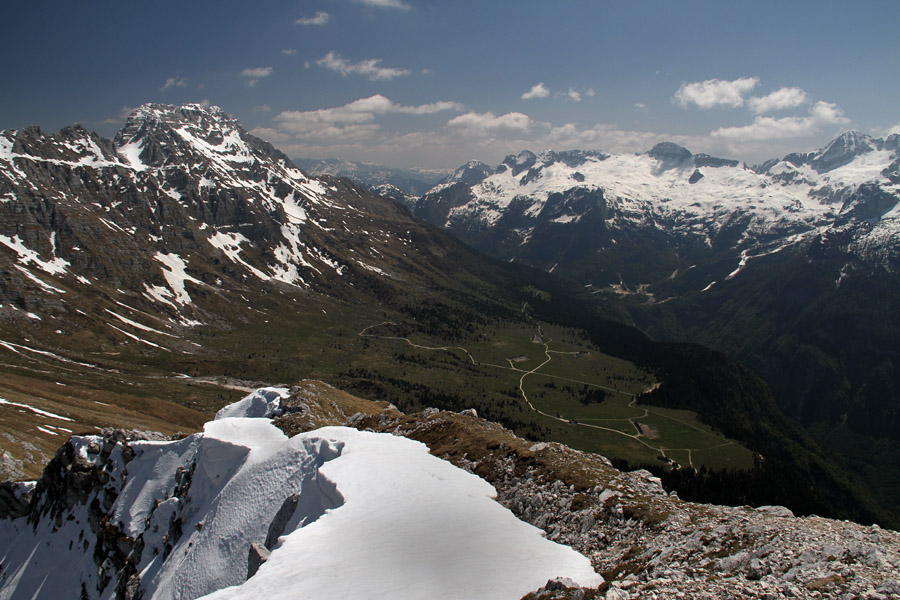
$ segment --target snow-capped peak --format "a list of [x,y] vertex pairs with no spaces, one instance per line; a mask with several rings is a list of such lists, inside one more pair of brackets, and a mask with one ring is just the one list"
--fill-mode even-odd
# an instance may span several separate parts
[[845,165],[851,162],[856,157],[869,152],[875,149],[875,144],[872,137],[855,131],[850,131],[842,134],[830,143],[823,149],[815,153],[810,164],[820,173],[824,173]]
[[692,153],[687,149],[677,144],[670,142],[662,142],[655,145],[647,154],[661,162],[670,163],[674,165],[680,164],[688,160],[692,157]]
[[137,147],[141,150],[136,155],[144,166],[160,167],[174,159],[185,160],[184,152],[189,152],[214,161],[241,162],[251,160],[255,154],[250,136],[241,127],[237,120],[229,116],[218,106],[207,107],[197,104],[179,106],[159,104],[146,104],[134,110],[128,118],[124,128],[117,134],[115,141],[121,152],[130,158],[130,162],[134,164],[135,153],[133,148]]

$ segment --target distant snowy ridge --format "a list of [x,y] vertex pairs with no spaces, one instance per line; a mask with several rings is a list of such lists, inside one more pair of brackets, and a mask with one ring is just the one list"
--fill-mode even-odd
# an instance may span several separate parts
[[[225,409],[199,433],[177,441],[151,441],[99,436],[75,437],[57,454],[57,467],[69,464],[68,473],[85,474],[69,478],[61,491],[45,476],[37,486],[30,516],[0,520],[0,598],[132,597],[192,599],[211,594],[210,598],[452,598],[517,599],[556,577],[569,578],[588,588],[603,583],[586,558],[569,548],[546,540],[540,530],[521,521],[495,501],[496,491],[483,480],[429,454],[426,445],[404,438],[332,426],[288,438],[267,419],[245,416],[271,412],[287,390],[268,387]],[[269,556],[256,573],[247,580],[250,551]]]
[[[734,250],[771,251],[813,236],[852,233],[852,251],[888,265],[895,257],[900,241],[900,136],[895,134],[883,139],[852,132],[840,136],[823,149],[811,153],[794,154],[752,168],[734,161],[697,154],[673,143],[661,143],[646,153],[613,155],[581,151],[532,153],[528,150],[508,157],[494,169],[478,162],[469,162],[419,200],[415,212],[492,254],[498,246],[506,259],[517,255],[516,247],[539,244],[549,224],[576,225],[592,207],[603,208],[601,223],[613,239],[618,231],[653,229],[715,249],[726,243]],[[569,196],[578,190],[599,194],[595,203],[566,203]],[[493,247],[480,242],[487,232],[492,232]]]

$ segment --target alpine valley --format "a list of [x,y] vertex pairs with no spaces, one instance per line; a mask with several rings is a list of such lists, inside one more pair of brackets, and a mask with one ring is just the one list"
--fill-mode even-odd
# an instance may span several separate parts
[[[471,163],[418,199],[411,209],[346,178],[309,174],[215,106],[147,104],[133,111],[112,141],[76,125],[49,135],[36,127],[0,132],[0,464],[0,487],[0,598],[287,597],[289,586],[303,585],[309,597],[458,597],[625,598],[651,592],[722,597],[802,597],[899,593],[900,539],[876,525],[897,526],[888,469],[876,470],[897,450],[897,341],[889,310],[896,304],[898,139],[844,135],[823,151],[749,168],[663,143],[643,155],[614,157],[594,152],[522,153],[496,168]],[[448,577],[433,575],[462,537],[471,541]],[[306,576],[339,569],[347,578]],[[626,474],[612,466],[653,469]],[[690,501],[761,507],[728,508]],[[52,576],[64,560],[72,570]]]
[[768,383],[781,410],[797,420],[866,479],[868,487],[895,512],[900,508],[900,332],[893,317],[900,308],[900,135],[876,138],[850,131],[816,152],[790,155],[754,166],[692,152],[673,143],[661,143],[642,155],[608,155],[597,152],[521,152],[496,167],[469,162],[417,202],[415,212],[482,251],[501,259],[529,264],[570,279],[591,292],[598,304],[657,339],[696,342],[726,353],[759,374]]

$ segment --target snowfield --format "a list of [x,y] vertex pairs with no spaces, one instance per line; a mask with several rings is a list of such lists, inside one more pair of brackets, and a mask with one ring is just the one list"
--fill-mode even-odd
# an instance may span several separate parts
[[[127,463],[120,444],[106,462],[112,466],[108,484],[118,488],[118,496],[108,512],[110,524],[144,545],[136,570],[144,598],[185,600],[201,597],[216,599],[270,598],[517,599],[557,577],[568,577],[583,586],[597,587],[604,580],[592,570],[589,560],[572,549],[544,539],[542,531],[519,520],[494,500],[496,490],[483,480],[429,454],[426,445],[404,438],[332,426],[288,438],[265,417],[276,413],[285,388],[265,388],[224,410],[199,433],[177,441],[131,441],[135,455]],[[116,575],[107,563],[99,570],[92,557],[97,542],[88,525],[90,498],[59,519],[44,514],[34,527],[26,518],[0,521],[0,599],[77,598],[85,588],[89,598],[114,598]],[[96,448],[102,440],[92,435],[72,438],[75,453],[86,461],[100,464]],[[270,546],[272,555],[248,580],[248,555],[253,543]],[[184,473],[193,472],[185,493]],[[180,523],[181,536],[172,533],[175,522]]]

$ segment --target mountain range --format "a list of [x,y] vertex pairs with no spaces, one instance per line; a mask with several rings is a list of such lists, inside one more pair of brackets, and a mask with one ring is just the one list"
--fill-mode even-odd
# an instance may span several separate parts
[[[844,240],[852,256],[889,270],[895,267],[899,209],[896,209],[900,169],[900,134],[876,139],[854,132],[844,134],[819,151],[792,155],[753,167],[703,154],[694,155],[683,147],[665,141],[643,154],[617,155],[581,151],[533,153],[528,150],[508,157],[496,168],[475,162],[463,166],[417,201],[416,213],[451,231],[477,247],[509,259],[525,261],[599,288],[618,285],[637,287],[670,278],[685,291],[702,291],[736,276],[749,261],[807,243],[812,239]],[[636,252],[630,236],[648,238],[652,229],[666,237],[669,248],[655,261],[634,261],[631,265],[615,258],[621,254]],[[685,278],[683,263],[693,260],[707,262],[731,259],[728,272],[707,271]],[[555,236],[559,229],[569,234]],[[566,245],[557,238],[571,239]]]
[[[114,140],[106,140],[76,125],[48,135],[36,127],[0,133],[0,336],[7,375],[1,392],[9,406],[32,406],[29,399],[42,396],[64,420],[46,422],[43,413],[20,409],[21,422],[8,420],[3,442],[3,466],[8,476],[36,475],[65,434],[77,427],[100,428],[110,424],[172,432],[201,425],[206,414],[255,382],[299,380],[324,363],[336,371],[347,371],[349,356],[337,337],[353,335],[367,326],[398,315],[420,314],[419,325],[428,326],[427,314],[457,316],[440,320],[445,329],[459,331],[453,320],[473,322],[492,312],[515,314],[506,298],[494,299],[477,285],[497,269],[445,234],[410,217],[407,210],[344,179],[307,177],[271,145],[246,133],[235,120],[216,107],[147,104],[134,111]],[[208,381],[212,376],[229,378],[226,385]],[[115,403],[123,412],[103,410]],[[179,407],[157,400],[177,400]]]

